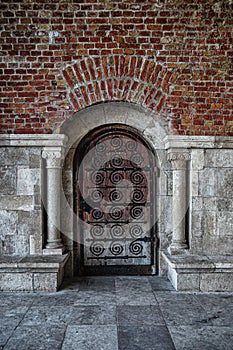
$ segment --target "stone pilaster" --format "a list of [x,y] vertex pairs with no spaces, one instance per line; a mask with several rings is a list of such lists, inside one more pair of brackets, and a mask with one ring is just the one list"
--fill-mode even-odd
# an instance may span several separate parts
[[187,207],[187,198],[186,200],[187,185],[186,181],[187,163],[190,159],[190,152],[186,149],[170,149],[168,153],[168,160],[171,161],[173,173],[173,210],[172,214],[173,222],[173,229],[172,242],[169,248],[169,253],[173,255],[178,254],[184,253],[188,246],[186,241],[185,232],[185,218]]
[[58,255],[63,253],[63,245],[61,241],[60,234],[60,202],[61,180],[61,162],[63,158],[63,147],[45,147],[42,153],[42,158],[46,159],[47,179],[46,193],[47,197],[46,200],[47,222],[47,240],[45,248],[42,254],[49,255],[53,254]]

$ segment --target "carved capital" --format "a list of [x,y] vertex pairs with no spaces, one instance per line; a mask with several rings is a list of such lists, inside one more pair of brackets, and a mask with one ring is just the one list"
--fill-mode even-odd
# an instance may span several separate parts
[[61,160],[65,157],[64,156],[63,148],[59,147],[60,148],[54,148],[50,147],[48,148],[44,148],[43,152],[42,153],[42,158],[46,159],[46,167],[49,168],[60,168],[61,164]]
[[171,161],[173,170],[185,170],[186,168],[186,162],[190,160],[191,158],[190,153],[187,149],[185,150],[179,149],[181,150],[169,150],[167,157],[168,160]]

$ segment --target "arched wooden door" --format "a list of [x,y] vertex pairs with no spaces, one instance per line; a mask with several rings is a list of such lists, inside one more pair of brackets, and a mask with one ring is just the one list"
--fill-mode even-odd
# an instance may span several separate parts
[[77,186],[77,205],[80,225],[79,230],[79,273],[84,274],[149,274],[154,272],[155,257],[154,206],[155,197],[154,180],[155,167],[154,155],[146,143],[135,133],[125,127],[115,126],[108,127],[97,130],[86,137],[78,151],[78,171],[76,175],[78,179]]

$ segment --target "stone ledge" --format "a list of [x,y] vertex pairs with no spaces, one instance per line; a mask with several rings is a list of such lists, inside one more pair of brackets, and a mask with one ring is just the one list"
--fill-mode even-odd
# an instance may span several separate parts
[[162,253],[163,257],[168,266],[168,277],[177,291],[195,291],[216,292],[218,291],[225,292],[233,291],[233,256],[227,256],[219,255],[215,256],[209,255],[192,255],[172,256],[165,252]]
[[0,291],[43,291],[54,292],[58,290],[62,282],[64,274],[64,268],[70,254],[66,254],[62,256],[23,256],[25,257],[17,256],[0,256]]
[[51,134],[47,135],[43,134],[14,134],[6,135],[2,134],[1,136],[0,134],[0,146],[3,147],[9,146],[16,147],[41,147],[45,146],[52,147],[61,147],[65,145],[68,139],[66,135],[60,134]]
[[165,146],[165,149],[174,148],[211,148],[215,149],[225,148],[232,149],[233,147],[233,138],[230,136],[197,136],[177,135],[167,135],[164,139],[163,141]]

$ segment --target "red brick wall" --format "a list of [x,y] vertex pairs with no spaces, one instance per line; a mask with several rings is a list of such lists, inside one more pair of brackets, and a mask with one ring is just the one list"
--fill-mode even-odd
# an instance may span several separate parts
[[233,0],[216,1],[212,0],[156,0],[150,1],[96,0],[82,1],[68,0],[34,0],[15,1],[9,0],[0,2],[2,29],[0,34],[1,52],[0,71],[1,75],[0,94],[1,133],[51,133],[76,111],[97,102],[114,100],[127,101],[138,104],[150,109],[154,113],[170,122],[180,134],[195,135],[233,135],[233,116],[232,112],[233,90]]

